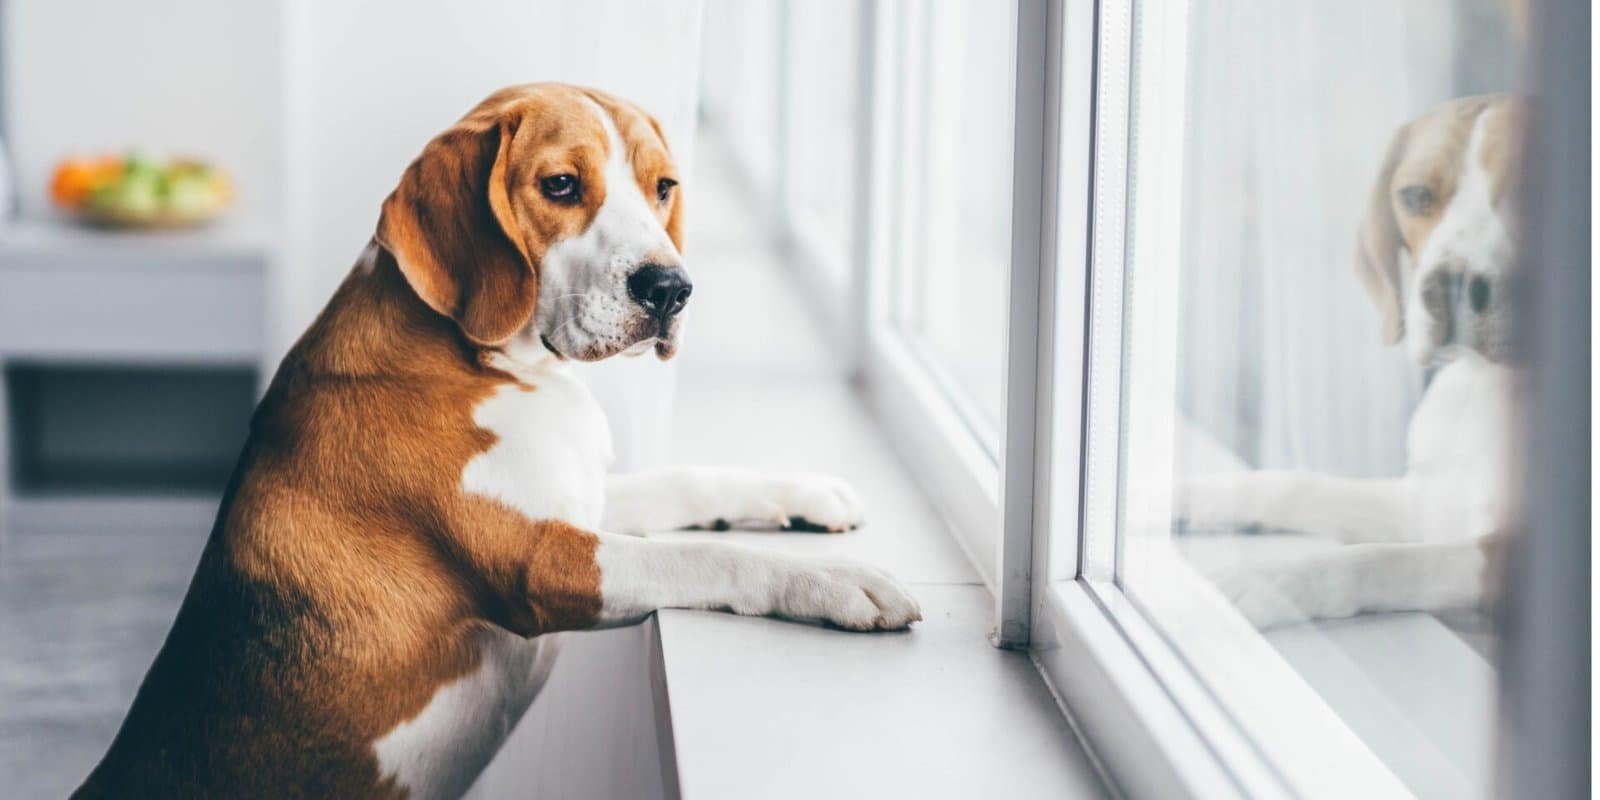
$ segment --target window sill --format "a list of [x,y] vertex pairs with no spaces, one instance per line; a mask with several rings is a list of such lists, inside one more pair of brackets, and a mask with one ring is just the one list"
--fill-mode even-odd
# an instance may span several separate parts
[[[672,532],[659,538],[716,538],[789,553],[855,558],[884,568],[907,584],[922,605],[925,620],[903,634],[859,634],[772,620],[668,609],[657,616],[659,654],[652,654],[658,722],[684,798],[811,797],[973,797],[1014,790],[1025,796],[1077,797],[1107,794],[1066,719],[1027,654],[998,650],[989,643],[994,598],[924,495],[918,490],[856,392],[841,383],[775,387],[700,382],[683,388],[678,403],[677,440],[686,463],[739,463],[758,468],[804,468],[835,473],[852,482],[868,503],[868,524],[858,531],[836,535],[770,532]],[[781,429],[762,421],[786,419]]]
[[[1488,784],[1487,765],[1493,762],[1492,719],[1496,686],[1493,667],[1486,654],[1494,648],[1486,618],[1474,611],[1435,616],[1421,613],[1372,613],[1274,628],[1264,635],[1271,648],[1406,785],[1420,796],[1471,797]],[[1335,543],[1300,534],[1212,534],[1186,537],[1179,549],[1202,570],[1232,564],[1263,564],[1338,547]]]
[[659,616],[661,662],[681,796],[686,798],[939,797],[979,797],[1004,789],[1019,796],[1086,797],[1106,794],[1091,765],[1027,655],[994,649],[987,640],[993,602],[986,588],[976,585],[915,585],[926,619],[905,634],[867,635],[703,612],[667,611]]

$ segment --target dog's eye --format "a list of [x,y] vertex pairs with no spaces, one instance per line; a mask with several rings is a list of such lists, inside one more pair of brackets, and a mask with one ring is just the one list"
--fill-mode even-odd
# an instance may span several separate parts
[[575,176],[567,174],[561,174],[540,179],[540,187],[543,194],[549,199],[562,202],[570,202],[576,200],[579,194],[579,184]]
[[1431,189],[1421,185],[1412,185],[1400,189],[1398,193],[1402,206],[1408,211],[1414,214],[1421,214],[1430,211],[1435,203],[1435,198]]
[[679,184],[676,180],[669,178],[662,178],[657,182],[658,201],[664,204],[669,200],[673,188]]

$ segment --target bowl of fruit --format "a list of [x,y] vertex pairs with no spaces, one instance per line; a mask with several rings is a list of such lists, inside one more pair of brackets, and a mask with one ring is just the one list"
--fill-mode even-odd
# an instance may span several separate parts
[[50,188],[52,199],[59,207],[79,220],[97,226],[123,228],[174,228],[194,226],[213,220],[225,210],[232,198],[232,186],[225,173],[203,161],[177,158],[164,161],[129,153],[125,156],[75,157],[63,160],[55,170]]

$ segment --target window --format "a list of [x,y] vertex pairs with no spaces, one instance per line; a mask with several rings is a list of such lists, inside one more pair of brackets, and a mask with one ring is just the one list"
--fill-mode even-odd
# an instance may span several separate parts
[[[1128,796],[1483,796],[1490,792],[1505,681],[1500,659],[1533,661],[1490,620],[1494,588],[1582,617],[1526,580],[1486,583],[1535,516],[1568,514],[1588,500],[1581,488],[1519,514],[1509,485],[1517,420],[1510,332],[1530,317],[1560,343],[1553,310],[1577,294],[1540,299],[1537,316],[1512,313],[1517,291],[1554,285],[1521,244],[1536,226],[1519,212],[1532,169],[1519,158],[1536,113],[1588,113],[1571,87],[1559,102],[1532,102],[1516,67],[1529,55],[1576,75],[1587,49],[1539,51],[1529,15],[1550,14],[1556,33],[1587,28],[1586,11],[1494,0],[1234,2],[891,0],[873,3],[728,3],[753,49],[772,48],[779,80],[713,74],[706,83],[782,87],[750,102],[707,97],[711,116],[771,164],[781,237],[802,282],[824,286],[817,315],[853,332],[859,382],[882,425],[997,595],[996,643],[1028,649]],[[1571,536],[1539,547],[1548,574],[1587,554]],[[1586,356],[1561,362],[1563,387],[1586,374]],[[1590,144],[1573,126],[1554,140]]]
[[864,267],[869,298],[863,364],[864,384],[887,428],[979,568],[993,582],[997,574],[999,464],[1003,413],[1007,280],[1012,258],[1013,104],[1017,3],[1009,2],[918,0],[872,4],[870,168],[863,171],[872,201],[861,218],[867,227]]
[[[1509,481],[1514,465],[1499,444],[1516,429],[1508,352],[1511,285],[1520,279],[1516,199],[1524,175],[1514,158],[1528,119],[1514,73],[1522,27],[1507,4],[1461,0],[1420,3],[1240,3],[1196,0],[1185,4],[1101,3],[1096,61],[1064,59],[1065,109],[1073,91],[1094,92],[1095,118],[1079,140],[1063,137],[1062,176],[1071,176],[1073,155],[1093,154],[1093,173],[1061,186],[1088,186],[1093,212],[1060,220],[1065,229],[1088,223],[1077,252],[1089,254],[1087,290],[1070,280],[1057,281],[1054,491],[1047,587],[1037,604],[1047,618],[1065,607],[1060,590],[1082,588],[1126,640],[1208,750],[1227,766],[1219,779],[1250,794],[1488,796],[1492,786],[1499,635],[1489,615],[1494,536],[1520,527]],[[1059,356],[1085,352],[1081,395]],[[1082,440],[1059,422],[1083,414]]]
[[1013,260],[1013,104],[1016,70],[1017,2],[985,0],[707,0],[704,37],[717,43],[703,55],[702,112],[713,145],[729,149],[740,182],[763,217],[810,312],[859,377],[864,394],[987,580],[996,581],[1008,274]]
[[1012,3],[974,2],[921,2],[905,4],[892,41],[899,105],[893,140],[896,160],[892,311],[895,328],[934,372],[985,450],[997,454],[1001,415],[1005,290],[1010,257],[1014,8]]

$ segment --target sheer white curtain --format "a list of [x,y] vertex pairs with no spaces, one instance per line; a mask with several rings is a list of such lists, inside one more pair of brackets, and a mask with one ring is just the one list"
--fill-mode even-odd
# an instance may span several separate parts
[[1306,469],[1360,475],[1395,474],[1404,468],[1404,429],[1423,385],[1420,371],[1396,348],[1381,345],[1378,319],[1351,268],[1357,226],[1392,133],[1403,123],[1447,98],[1502,89],[1489,82],[1507,75],[1508,34],[1498,4],[1489,0],[1255,0],[1196,0],[1190,10],[1187,141],[1179,391],[1180,408],[1193,424],[1255,467]]

